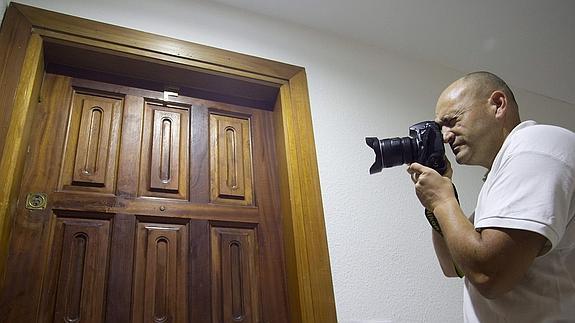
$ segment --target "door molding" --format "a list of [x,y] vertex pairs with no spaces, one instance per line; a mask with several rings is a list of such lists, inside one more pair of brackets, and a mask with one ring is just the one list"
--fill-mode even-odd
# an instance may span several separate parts
[[[336,314],[313,131],[305,68],[175,39],[62,14],[12,2],[6,11],[0,34],[0,97],[0,149],[1,153],[0,170],[0,270],[3,280],[12,218],[16,208],[21,178],[27,150],[31,116],[34,111],[46,62],[56,62],[63,53],[75,53],[67,59],[80,68],[100,68],[108,71],[124,65],[123,76],[135,78],[146,78],[139,67],[146,66],[168,72],[164,82],[178,84],[193,88],[203,87],[196,92],[208,96],[218,92],[224,95],[217,99],[248,103],[273,111],[280,191],[290,316],[290,322],[337,322]],[[96,59],[103,66],[93,64]]]

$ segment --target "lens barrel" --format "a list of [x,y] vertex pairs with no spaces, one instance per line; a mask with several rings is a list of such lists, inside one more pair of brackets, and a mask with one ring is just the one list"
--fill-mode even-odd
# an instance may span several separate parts
[[367,137],[366,140],[367,145],[373,149],[376,155],[375,157],[375,161],[370,168],[370,174],[381,172],[383,168],[387,168],[413,162],[417,157],[417,144],[415,139],[410,137],[399,137],[382,139],[380,140],[375,137]]
[[413,147],[415,144],[413,138],[409,137],[397,137],[395,138],[381,139],[383,166],[384,168],[391,167],[413,162],[415,159]]

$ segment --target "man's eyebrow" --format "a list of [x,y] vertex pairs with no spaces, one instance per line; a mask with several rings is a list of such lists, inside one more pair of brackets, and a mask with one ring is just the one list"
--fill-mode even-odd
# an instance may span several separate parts
[[441,117],[437,123],[443,126],[444,123],[449,122],[454,119],[456,118],[468,110],[468,108],[466,107],[461,106],[454,111],[451,111],[447,113]]
[[451,121],[449,120],[453,119],[454,113],[452,112],[450,112],[446,114],[439,118],[436,117],[436,122],[441,125],[442,125],[446,122]]

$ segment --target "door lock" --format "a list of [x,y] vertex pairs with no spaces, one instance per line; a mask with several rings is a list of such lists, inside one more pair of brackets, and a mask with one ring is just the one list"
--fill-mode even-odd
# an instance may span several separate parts
[[34,192],[35,193],[30,193],[27,195],[26,202],[26,209],[35,210],[42,210],[46,208],[47,202],[47,197],[46,193]]

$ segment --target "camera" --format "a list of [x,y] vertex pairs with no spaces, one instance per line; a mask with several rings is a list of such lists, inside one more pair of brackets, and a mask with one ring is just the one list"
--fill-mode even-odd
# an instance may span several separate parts
[[373,149],[375,153],[375,161],[369,170],[371,174],[380,172],[385,168],[416,162],[428,167],[432,168],[443,175],[447,169],[447,165],[445,161],[445,152],[442,133],[439,125],[433,121],[425,121],[414,124],[409,128],[409,137],[403,137],[387,138],[379,140],[377,137],[366,137],[366,144]]

